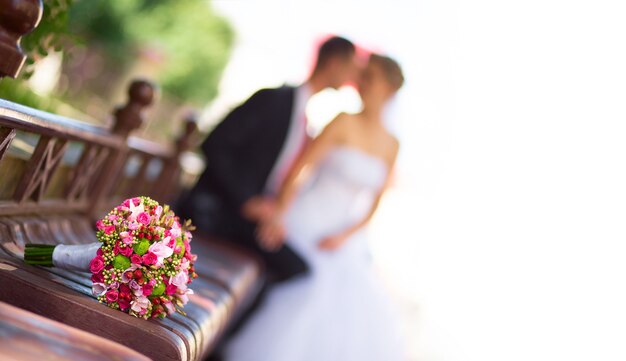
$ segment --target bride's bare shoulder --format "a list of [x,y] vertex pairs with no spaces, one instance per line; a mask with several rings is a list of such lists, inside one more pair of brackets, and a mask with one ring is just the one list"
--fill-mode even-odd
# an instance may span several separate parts
[[341,133],[348,132],[352,127],[354,115],[346,113],[341,113],[336,116],[333,120],[326,125],[325,130],[326,132]]

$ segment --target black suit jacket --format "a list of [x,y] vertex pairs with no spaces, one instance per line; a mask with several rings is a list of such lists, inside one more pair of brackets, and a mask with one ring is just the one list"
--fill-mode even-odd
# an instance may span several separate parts
[[265,260],[268,269],[276,279],[285,279],[306,271],[307,267],[303,260],[288,247],[283,247],[279,252],[266,252],[258,246],[255,236],[256,225],[243,218],[240,211],[245,201],[256,195],[263,194],[266,182],[285,142],[288,131],[295,98],[295,88],[287,86],[277,88],[260,90],[228,114],[203,143],[201,147],[207,162],[206,169],[195,186],[181,205],[181,213],[190,218],[200,230],[217,235],[251,249]]

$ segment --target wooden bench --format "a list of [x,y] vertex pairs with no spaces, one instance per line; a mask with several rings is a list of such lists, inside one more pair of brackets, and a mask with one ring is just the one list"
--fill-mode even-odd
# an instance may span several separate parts
[[148,361],[147,357],[128,348],[108,340],[48,319],[7,304],[0,301],[0,353],[3,359],[36,361],[41,360],[66,360],[105,361],[109,360]]
[[[128,195],[148,195],[161,202],[175,199],[177,180],[180,172],[179,157],[190,145],[195,130],[194,121],[187,120],[182,134],[171,147],[128,136],[142,125],[144,109],[152,103],[155,88],[147,81],[135,81],[130,85],[128,102],[114,111],[112,128],[108,129],[44,112],[0,99],[0,300],[54,320],[126,346],[153,359],[164,360],[199,360],[209,354],[227,328],[255,296],[261,285],[262,271],[258,262],[250,255],[214,240],[195,236],[191,248],[199,257],[195,267],[199,276],[192,285],[195,292],[185,310],[187,317],[177,314],[162,320],[145,321],[111,309],[97,302],[92,295],[89,274],[25,265],[21,259],[25,243],[65,244],[81,244],[95,241],[94,221]],[[5,21],[12,8],[0,0],[0,75],[16,76],[22,63],[17,43],[20,36],[35,26],[37,13],[24,8],[42,6],[38,1],[12,1],[23,5],[20,11],[15,10],[15,21]]]

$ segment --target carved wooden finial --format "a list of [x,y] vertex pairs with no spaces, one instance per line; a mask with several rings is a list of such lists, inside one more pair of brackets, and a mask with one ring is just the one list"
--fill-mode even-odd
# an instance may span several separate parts
[[143,122],[143,110],[152,103],[155,95],[155,87],[151,82],[144,80],[136,80],[131,83],[128,92],[128,102],[123,106],[116,109],[114,114],[115,118],[115,122],[111,132],[126,137],[128,136],[130,132],[140,127]]
[[198,130],[197,119],[197,115],[194,111],[189,111],[185,116],[183,120],[183,132],[176,141],[176,153],[179,154],[186,151],[192,147],[195,140],[195,135]]
[[20,46],[21,37],[29,33],[38,25],[43,13],[43,4],[41,0],[0,0],[0,78],[7,76],[16,78],[25,62],[26,56]]

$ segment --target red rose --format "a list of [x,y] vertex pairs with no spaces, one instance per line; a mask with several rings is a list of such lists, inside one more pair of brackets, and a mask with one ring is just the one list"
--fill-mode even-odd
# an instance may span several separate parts
[[[141,265],[142,260],[141,256],[140,256],[136,254],[132,254],[132,256],[130,258],[132,264]],[[133,276],[129,276],[130,279]]]
[[99,256],[95,256],[90,262],[90,271],[95,274],[99,273],[104,267],[104,261],[103,257]]
[[142,277],[143,275],[142,271],[140,269],[136,269],[134,272],[134,278],[138,279]]
[[120,307],[120,309],[124,311],[128,309],[130,307],[130,303],[128,300],[121,298],[117,300]]
[[142,258],[144,264],[147,265],[152,265],[156,264],[158,260],[157,257],[154,253],[150,252],[147,252]]
[[119,295],[117,290],[109,290],[106,294],[106,298],[107,302],[111,303],[117,301],[118,299],[118,295]]
[[91,277],[92,282],[97,283],[102,283],[104,282],[104,278],[103,273],[99,272],[101,273],[93,274]]

